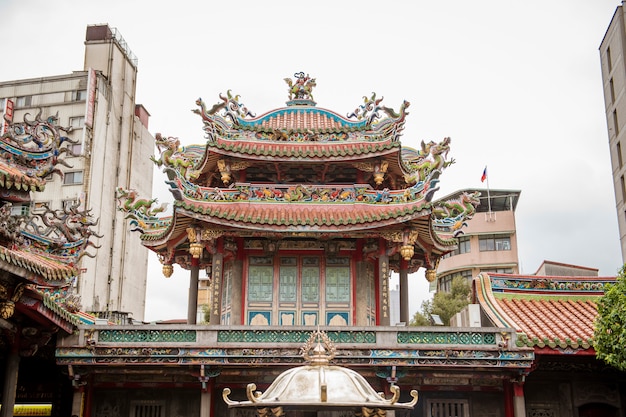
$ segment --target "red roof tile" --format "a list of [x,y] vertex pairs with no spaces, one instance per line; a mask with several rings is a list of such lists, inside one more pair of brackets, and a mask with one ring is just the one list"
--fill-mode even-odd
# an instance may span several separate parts
[[593,322],[597,312],[596,299],[603,294],[603,287],[606,283],[614,282],[615,278],[585,277],[574,277],[518,276],[503,274],[482,274],[474,280],[476,298],[489,318],[498,326],[515,328],[518,332],[518,345],[533,346],[537,348],[564,348],[592,350]]
[[349,203],[343,204],[256,203],[244,202],[195,202],[187,200],[174,202],[177,207],[197,213],[201,213],[207,216],[207,221],[234,227],[255,228],[267,230],[267,226],[275,226],[279,229],[288,229],[301,230],[302,226],[312,230],[362,230],[373,226],[380,227],[388,222],[397,223],[400,218],[403,222],[424,215],[430,216],[430,211],[423,211],[429,207],[429,203],[383,204]]
[[19,249],[13,250],[0,246],[0,261],[4,261],[8,264],[41,276],[46,279],[51,280],[59,280],[71,278],[78,272],[71,266],[48,258],[39,254]]
[[27,175],[22,171],[16,167],[8,165],[0,161],[0,186],[9,189],[14,188],[18,190],[37,191],[42,191],[45,186],[45,182],[42,178]]
[[266,141],[230,140],[219,138],[210,146],[234,154],[244,154],[264,157],[315,158],[323,158],[340,157],[341,159],[352,156],[360,156],[372,153],[378,153],[396,148],[399,150],[401,146],[399,142],[393,142],[391,137],[385,140],[373,142],[357,141],[331,142],[280,142]]

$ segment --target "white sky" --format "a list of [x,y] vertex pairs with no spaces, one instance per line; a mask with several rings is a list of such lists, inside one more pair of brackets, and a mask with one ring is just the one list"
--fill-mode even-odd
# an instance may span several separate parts
[[[284,105],[288,95],[283,79],[303,70],[318,80],[314,95],[319,106],[345,114],[355,109],[364,96],[374,92],[396,111],[404,99],[411,102],[402,144],[418,148],[420,142],[452,137],[451,157],[458,161],[444,172],[436,199],[462,188],[485,188],[479,177],[488,164],[490,189],[522,189],[516,214],[521,273],[533,273],[544,259],[601,269],[599,275],[615,275],[622,262],[611,174],[598,48],[619,0],[431,1],[346,2],[321,0],[309,2],[241,0],[237,1],[185,1],[169,2],[113,0],[101,1],[71,0],[0,0],[1,35],[3,52],[0,81],[64,74],[83,69],[85,29],[88,24],[106,23],[118,29],[139,61],[137,100],[151,112],[150,132],[179,137],[182,144],[203,143],[202,119],[191,112],[199,96],[209,104],[218,102],[218,94],[232,89],[256,115]],[[172,279],[162,277],[157,259],[153,256],[149,276],[146,321],[187,317],[188,272],[177,269]],[[423,272],[411,276],[411,315],[428,295]],[[166,201],[164,174],[155,177],[155,196]]]

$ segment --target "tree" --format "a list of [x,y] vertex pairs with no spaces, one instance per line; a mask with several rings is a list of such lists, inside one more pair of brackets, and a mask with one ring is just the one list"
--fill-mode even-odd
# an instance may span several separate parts
[[426,301],[422,303],[422,311],[415,313],[410,323],[413,326],[427,326],[431,325],[431,315],[434,314],[440,317],[444,324],[449,325],[449,321],[455,314],[459,312],[469,304],[469,297],[471,289],[467,279],[457,275],[451,282],[451,292],[446,292],[440,291],[435,294],[432,301]]
[[210,308],[208,304],[204,304],[202,305],[202,309],[203,317],[202,324],[210,324],[210,320],[211,312]]
[[605,293],[599,300],[597,304],[598,312],[594,325],[594,346],[597,357],[612,366],[622,371],[626,371],[626,265],[624,265],[619,272],[615,284],[610,284],[605,287]]
[[430,313],[432,310],[432,300],[427,300],[422,302],[421,306],[422,310],[415,313],[413,317],[409,323],[409,326],[431,326],[430,317]]

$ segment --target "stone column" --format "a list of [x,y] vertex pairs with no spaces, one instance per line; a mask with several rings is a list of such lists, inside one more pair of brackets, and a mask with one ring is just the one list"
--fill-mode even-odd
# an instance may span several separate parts
[[0,411],[0,417],[12,417],[14,409],[18,377],[20,358],[18,350],[18,340],[15,340],[6,360],[6,368],[4,378],[4,387],[2,393],[2,407]]
[[237,259],[232,262],[231,277],[230,281],[231,283],[231,324],[236,325],[244,324],[242,316],[242,312],[244,300],[242,299],[243,295],[243,260]]
[[211,286],[212,295],[211,296],[211,305],[210,324],[215,325],[221,324],[221,296],[223,264],[223,255],[220,253],[214,253],[212,261]]
[[[409,314],[408,273],[408,262],[405,260],[401,260],[400,264],[399,279],[399,291],[400,313],[400,321],[408,325],[410,320]],[[397,323],[392,323],[393,326]]]
[[202,390],[200,398],[200,417],[211,417],[211,410],[212,390],[213,384],[211,383],[208,390]]
[[196,258],[192,258],[191,264],[190,277],[189,292],[188,309],[188,313],[187,324],[196,324],[197,320],[197,309],[198,293],[199,271],[199,260]]
[[[379,255],[378,262],[379,292],[379,322],[379,326],[390,326],[389,295],[388,279],[389,271],[389,262],[388,255],[386,253]],[[385,248],[386,248],[386,245],[380,245]]]
[[525,404],[525,400],[523,388],[524,382],[522,381],[513,381],[512,386],[513,384],[513,403],[514,417],[526,417]]
[[371,277],[368,276],[367,265],[365,261],[360,260],[356,262],[356,277],[355,281],[356,291],[355,290],[356,297],[354,301],[356,314],[356,326],[369,326],[367,315],[368,307],[367,303],[370,299],[369,292],[371,292],[370,281]]
[[71,409],[72,416],[82,417],[84,415],[83,411],[85,391],[84,386],[79,388],[74,388],[73,394],[72,405],[72,411]]

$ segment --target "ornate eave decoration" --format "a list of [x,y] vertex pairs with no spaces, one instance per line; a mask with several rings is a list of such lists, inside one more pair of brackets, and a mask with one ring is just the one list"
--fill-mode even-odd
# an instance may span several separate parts
[[408,403],[398,403],[401,389],[392,384],[389,389],[393,394],[392,399],[386,399],[383,393],[377,393],[361,375],[347,368],[329,364],[335,355],[335,348],[324,331],[314,331],[301,350],[301,355],[310,364],[288,370],[277,377],[264,393],[258,392],[254,383],[249,384],[246,389],[248,401],[233,401],[229,399],[230,389],[226,387],[223,392],[223,398],[230,408],[244,408],[255,409],[259,416],[282,416],[286,410],[340,410],[353,411],[357,417],[385,416],[387,410],[404,409],[412,409],[418,401],[417,390],[411,390],[412,401]]
[[[403,130],[409,104],[406,100],[397,112],[383,104],[383,99],[374,93],[363,97],[363,103],[345,117],[334,112],[317,107],[312,95],[317,80],[302,72],[286,79],[289,94],[287,106],[256,116],[229,89],[217,104],[207,107],[201,99],[196,100],[199,109],[193,110],[203,121],[207,141],[205,146],[182,146],[177,138],[156,134],[156,143],[161,155],[150,159],[167,173],[170,190],[175,199],[172,217],[160,217],[165,206],[157,206],[156,200],[139,198],[133,190],[118,189],[119,209],[127,213],[134,230],[141,231],[143,244],[162,255],[165,275],[170,275],[183,252],[201,254],[199,243],[189,244],[177,239],[192,222],[204,223],[206,227],[228,231],[230,235],[247,236],[260,233],[278,233],[283,237],[301,233],[314,238],[330,233],[354,235],[399,224],[419,229],[420,238],[394,241],[389,250],[407,263],[411,272],[422,267],[435,271],[438,257],[454,248],[462,228],[473,215],[478,204],[478,194],[466,194],[459,201],[433,202],[441,174],[455,159],[448,159],[451,140],[422,142],[420,150],[402,147],[399,139]],[[278,181],[265,184],[256,182],[239,182],[242,173],[255,164],[280,166],[283,162],[317,164],[323,168],[336,162],[360,173],[362,184],[330,185]]]
[[72,168],[62,158],[63,154],[73,155],[67,145],[79,143],[63,135],[62,132],[70,132],[73,128],[57,126],[58,115],[49,116],[45,119],[41,117],[42,111],[40,108],[34,119],[30,119],[30,114],[26,113],[22,123],[14,123],[6,121],[7,130],[0,137],[0,186],[8,190],[40,191],[44,189],[46,177],[55,174],[63,176],[61,172],[56,166],[60,164]]

